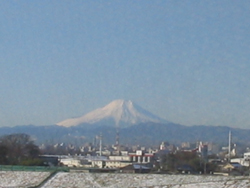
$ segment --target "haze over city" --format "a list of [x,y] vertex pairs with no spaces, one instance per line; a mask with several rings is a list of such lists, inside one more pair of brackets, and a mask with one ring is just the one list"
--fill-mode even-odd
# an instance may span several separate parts
[[114,100],[121,99],[131,100],[154,114],[169,121],[185,125],[224,125],[233,127],[250,128],[250,60],[250,10],[250,1],[221,0],[197,1],[172,1],[168,0],[144,1],[68,1],[64,0],[56,1],[35,1],[0,1],[0,71],[0,127],[31,124],[36,125],[51,125],[68,118],[80,116],[98,108],[102,107]]

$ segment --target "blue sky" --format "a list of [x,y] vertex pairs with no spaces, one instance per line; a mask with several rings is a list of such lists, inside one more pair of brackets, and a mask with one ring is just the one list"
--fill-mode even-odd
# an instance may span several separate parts
[[33,124],[38,125],[50,125],[68,118],[80,116],[95,109],[103,106],[116,99],[129,99],[155,114],[170,121],[186,125],[225,125],[233,127],[250,128],[250,34],[250,1],[218,0],[190,1],[163,0],[93,1],[48,0],[18,1],[0,1],[0,126],[9,126]]

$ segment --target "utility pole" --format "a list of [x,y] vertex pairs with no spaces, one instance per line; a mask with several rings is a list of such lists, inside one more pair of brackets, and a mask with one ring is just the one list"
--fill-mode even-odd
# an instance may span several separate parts
[[100,137],[99,150],[99,155],[102,156],[102,133],[100,133]]
[[120,154],[120,137],[119,133],[120,135],[119,130],[119,125],[116,129],[116,143],[115,144],[117,148],[116,149],[119,156]]
[[228,153],[228,158],[230,164],[231,156],[231,131],[229,131],[229,140]]
[[204,174],[208,173],[207,172],[206,165],[206,158],[204,161]]

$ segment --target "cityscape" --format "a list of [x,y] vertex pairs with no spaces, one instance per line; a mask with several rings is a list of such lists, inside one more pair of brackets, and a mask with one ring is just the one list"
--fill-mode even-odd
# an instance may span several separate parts
[[[53,142],[46,141],[38,143],[34,135],[29,135],[19,126],[11,128],[20,133],[7,134],[0,137],[0,170],[6,175],[6,180],[13,177],[8,172],[18,171],[21,173],[29,171],[39,171],[41,179],[36,182],[36,187],[53,187],[57,179],[53,179],[55,173],[62,176],[64,173],[75,174],[92,174],[87,178],[101,177],[101,174],[114,174],[117,176],[127,174],[137,174],[152,175],[153,179],[149,182],[141,180],[137,186],[140,186],[142,182],[149,184],[155,181],[154,179],[158,177],[179,176],[191,176],[199,179],[205,176],[211,178],[207,181],[217,182],[222,181],[230,182],[231,186],[237,186],[240,181],[234,179],[243,178],[244,186],[249,186],[248,182],[250,162],[250,150],[248,143],[244,143],[234,138],[234,131],[238,130],[227,127],[228,131],[226,144],[201,140],[194,142],[186,141],[181,143],[181,139],[175,137],[178,142],[170,142],[167,140],[160,141],[158,145],[154,143],[150,144],[146,142],[138,144],[135,140],[129,143],[123,142],[128,139],[124,139],[121,143],[121,130],[128,127],[146,138],[143,131],[137,128],[138,124],[144,126],[150,123],[150,128],[152,133],[157,136],[156,126],[166,127],[167,131],[172,126],[176,126],[176,124],[162,119],[156,116],[129,100],[128,101],[119,99],[114,101],[103,107],[88,113],[80,117],[64,120],[60,122],[55,126],[59,127],[66,126],[72,133],[78,129],[71,129],[71,127],[77,127],[83,129],[94,129],[96,134],[90,142],[83,138],[80,142],[75,142],[71,139],[66,142],[57,142],[55,134]],[[108,129],[107,122],[115,130],[108,135],[114,138],[109,138],[109,142],[105,143],[105,133],[98,133],[96,128]],[[96,182],[96,180],[92,180],[89,185],[98,184],[98,187],[105,187],[105,180],[97,180],[104,183],[101,184]],[[195,185],[206,186],[207,182],[202,182],[202,184],[200,179]],[[83,133],[77,132],[78,136],[85,137],[88,132]],[[182,187],[189,185],[194,186],[191,182],[182,183]],[[27,127],[40,130],[40,127],[30,125]],[[168,183],[162,183],[160,187],[168,186]],[[171,184],[172,188],[179,183]],[[176,131],[178,132],[178,127],[175,127]],[[108,188],[114,186],[112,183]],[[225,177],[229,179],[221,180]],[[46,126],[47,129],[52,126]],[[218,176],[222,178],[217,180]],[[160,185],[155,183],[156,187]],[[204,131],[200,133],[203,135]]]

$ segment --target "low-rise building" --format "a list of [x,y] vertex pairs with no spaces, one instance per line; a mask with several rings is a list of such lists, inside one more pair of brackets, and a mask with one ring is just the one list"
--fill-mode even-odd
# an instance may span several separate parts
[[237,163],[241,164],[242,166],[249,167],[250,163],[250,152],[246,152],[248,153],[244,153],[243,158],[235,158],[230,160],[230,162]]
[[82,163],[81,165],[81,160],[76,158],[62,158],[61,160],[60,158],[60,163],[64,165],[64,166],[73,167],[83,167]]
[[152,163],[154,159],[154,154],[150,153],[143,153],[143,151],[139,150],[137,150],[136,153],[129,153],[130,158],[131,156],[131,161],[134,163]]

